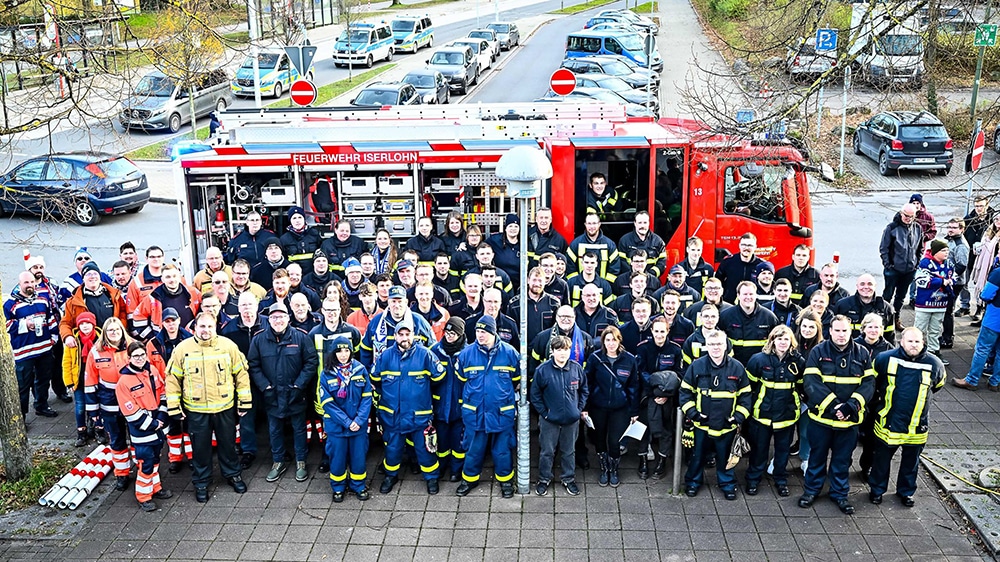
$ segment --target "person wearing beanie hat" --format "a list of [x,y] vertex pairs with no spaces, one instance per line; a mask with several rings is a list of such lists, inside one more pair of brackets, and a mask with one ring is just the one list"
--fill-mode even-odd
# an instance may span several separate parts
[[[83,282],[82,270],[84,266],[92,260],[91,252],[85,247],[79,247],[74,254],[74,258],[75,272],[66,277],[59,287],[57,301],[60,303],[64,303],[72,297],[73,293]],[[110,285],[114,282],[111,276],[105,273],[101,272],[100,277],[100,282]]]
[[313,254],[312,265],[312,270],[303,273],[302,279],[300,284],[308,287],[314,291],[321,296],[324,287],[333,280],[340,280],[339,276],[332,273],[332,268],[329,259],[328,254],[321,249],[317,249]]
[[358,258],[369,251],[369,244],[352,233],[350,221],[341,218],[334,227],[334,236],[324,239],[321,247],[327,256],[332,270],[339,276],[344,276],[343,264],[350,258]]
[[[949,299],[954,295],[954,270],[948,258],[949,250],[946,242],[934,238],[929,245],[929,249],[920,262],[914,280],[916,291],[914,302],[915,313],[914,324],[924,334],[927,350],[935,355],[940,356],[940,336]],[[947,365],[947,361],[941,360]]]
[[[503,231],[492,235],[485,241],[494,251],[493,264],[506,275],[516,289],[519,284],[521,263],[520,244],[520,224],[516,214],[508,213],[505,218]],[[534,255],[534,246],[529,239],[529,255]]]
[[332,342],[332,349],[322,358],[318,383],[320,403],[324,413],[324,430],[326,434],[325,452],[329,459],[329,476],[334,502],[341,503],[348,485],[359,500],[364,501],[370,497],[366,484],[366,461],[369,439],[366,430],[372,406],[373,388],[366,369],[359,361],[352,359],[353,342],[345,336],[337,336]]
[[469,446],[465,456],[461,483],[455,492],[459,496],[466,496],[479,485],[484,459],[489,448],[494,464],[494,478],[499,482],[503,498],[512,498],[514,493],[513,481],[514,469],[512,451],[515,443],[516,405],[517,396],[513,386],[520,381],[519,366],[519,355],[515,349],[498,338],[496,321],[492,316],[484,315],[475,324],[476,343],[467,347],[458,354],[459,377],[465,382],[462,399],[462,413],[465,432],[465,441]]
[[[426,484],[428,495],[438,494],[439,462],[434,448],[428,449],[429,434],[433,419],[433,403],[431,385],[441,380],[445,370],[426,346],[416,343],[420,328],[414,329],[416,319],[427,324],[421,318],[405,309],[405,299],[389,299],[390,309],[373,319],[362,343],[362,355],[376,347],[385,347],[378,355],[371,372],[371,380],[379,394],[378,414],[382,425],[385,448],[384,466],[386,475],[379,488],[380,493],[389,494],[398,481],[398,474],[407,440],[414,444],[414,451]],[[373,332],[386,332],[389,328],[389,319],[395,322],[392,343],[380,337],[374,340],[370,338]]]
[[[251,273],[251,281],[259,285],[268,291],[272,290],[274,272],[278,270],[287,268],[292,262],[288,260],[281,240],[276,237],[273,236],[263,241],[264,253],[264,260],[252,268]],[[311,270],[311,263],[309,268],[303,270]]]
[[449,474],[449,481],[458,482],[461,477],[465,455],[463,444],[464,425],[462,421],[462,401],[463,383],[458,373],[457,356],[466,346],[465,321],[461,318],[453,316],[446,322],[441,340],[431,347],[432,353],[445,370],[444,377],[432,386],[433,394],[436,398],[434,402],[434,423],[438,437],[438,456],[441,463],[442,476],[446,470]]
[[58,322],[57,311],[43,298],[37,294],[35,276],[29,271],[21,271],[18,276],[18,285],[11,291],[10,296],[2,305],[7,322],[6,324],[15,363],[17,384],[22,415],[27,415],[29,395],[33,393],[35,411],[38,416],[54,417],[58,414],[49,407],[48,401],[50,378],[54,367],[52,351]]
[[761,306],[770,310],[775,297],[774,290],[775,268],[771,262],[767,261],[763,261],[755,267],[754,278],[757,288],[757,303]]
[[81,268],[81,275],[85,277],[89,272],[93,272],[99,274],[101,273],[99,266],[93,261],[89,261]]
[[[910,198],[909,203],[915,205],[917,210],[915,218],[915,222],[920,225],[923,230],[924,242],[927,243],[935,239],[937,235],[937,229],[935,220],[932,214],[928,212],[924,202],[923,196],[919,193],[913,193]],[[913,288],[911,284],[910,296],[912,301],[913,293]]]
[[319,230],[306,224],[306,218],[304,208],[295,205],[287,212],[288,224],[286,231],[280,238],[283,254],[292,263],[299,263],[304,271],[311,271],[313,255],[316,250],[320,248],[323,241]]
[[405,251],[411,251],[417,253],[419,263],[433,265],[435,257],[438,253],[447,251],[445,244],[434,232],[433,220],[429,217],[421,217],[417,223],[417,235],[409,239],[404,248]]

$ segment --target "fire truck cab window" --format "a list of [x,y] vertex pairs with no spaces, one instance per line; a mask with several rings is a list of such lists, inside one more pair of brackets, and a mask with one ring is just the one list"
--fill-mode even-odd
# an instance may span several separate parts
[[577,217],[576,232],[584,232],[583,222],[588,212],[596,212],[601,219],[604,234],[615,240],[632,229],[634,217],[639,200],[647,200],[649,169],[649,150],[645,148],[630,149],[602,149],[578,152],[576,181],[577,185],[576,196]]
[[727,167],[725,173],[725,212],[732,214],[742,214],[765,222],[780,223],[785,222],[783,182],[790,176],[791,170],[784,166],[749,162],[741,165]]

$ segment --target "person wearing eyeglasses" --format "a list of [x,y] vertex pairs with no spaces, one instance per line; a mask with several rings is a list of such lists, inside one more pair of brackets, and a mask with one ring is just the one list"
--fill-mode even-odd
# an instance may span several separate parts
[[120,376],[115,392],[121,412],[127,423],[131,443],[134,448],[137,465],[135,495],[141,509],[145,512],[157,511],[158,507],[153,499],[167,499],[173,496],[171,491],[162,487],[159,475],[159,461],[168,420],[162,373],[149,362],[144,344],[134,341],[127,346],[129,361],[119,372]]
[[162,284],[161,277],[163,273],[165,262],[165,254],[162,248],[154,245],[147,248],[146,253],[147,264],[135,275],[125,296],[129,311],[129,314],[133,314],[143,301],[158,287]]
[[[74,258],[74,263],[76,271],[65,278],[59,287],[58,292],[57,303],[61,305],[66,302],[72,297],[73,293],[79,286],[83,284],[83,268],[88,262],[92,261],[92,256],[87,247],[79,247],[75,253]],[[100,281],[109,285],[113,285],[113,279],[105,273],[100,272]]]
[[912,203],[906,203],[895,215],[891,223],[884,228],[880,245],[880,255],[884,270],[885,288],[881,297],[887,302],[892,302],[896,322],[895,331],[901,331],[903,326],[898,316],[908,289],[914,278],[924,248],[924,234],[921,226],[916,222],[917,206]]
[[737,287],[743,281],[752,281],[757,267],[763,260],[755,255],[757,247],[757,239],[753,233],[747,232],[740,237],[738,253],[730,256],[721,261],[715,275],[723,284],[723,300],[728,303],[733,304],[737,302]]
[[212,281],[216,272],[224,272],[232,279],[232,268],[225,264],[222,252],[218,247],[212,246],[206,250],[206,262],[205,267],[196,273],[193,279],[192,286],[197,290],[203,293],[211,290]]
[[118,318],[112,317],[103,322],[101,335],[86,359],[85,370],[85,392],[87,413],[92,417],[95,427],[103,427],[108,433],[116,480],[114,487],[116,491],[124,491],[128,486],[131,461],[127,438],[127,429],[126,420],[122,415],[116,393],[116,387],[120,378],[120,372],[129,360],[127,348],[132,341],[125,332],[125,326]]

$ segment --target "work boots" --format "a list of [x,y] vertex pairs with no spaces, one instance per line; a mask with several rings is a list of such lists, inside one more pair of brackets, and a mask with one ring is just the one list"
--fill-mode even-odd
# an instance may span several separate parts
[[648,461],[645,453],[639,455],[638,475],[640,479],[645,480],[649,478]]
[[599,479],[599,485],[606,488],[609,484],[610,475],[609,458],[607,453],[599,453],[600,472]]
[[[609,458],[609,467],[608,471],[609,477],[609,482],[612,487],[616,488],[620,485],[620,480],[618,472],[619,466],[621,459],[620,457],[616,458]],[[643,457],[643,462],[645,462],[645,457]]]
[[653,471],[653,478],[658,479],[662,478],[666,473],[668,461],[667,457],[660,455],[658,455],[656,464]]

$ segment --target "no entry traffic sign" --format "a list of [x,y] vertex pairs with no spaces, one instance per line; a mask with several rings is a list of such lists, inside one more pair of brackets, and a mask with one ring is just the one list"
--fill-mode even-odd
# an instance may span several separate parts
[[564,68],[559,68],[550,76],[550,87],[552,91],[558,95],[563,96],[568,95],[574,91],[576,85],[576,81],[574,73],[568,69]]
[[985,136],[983,130],[978,130],[973,139],[971,154],[970,167],[972,172],[976,171],[981,167],[985,144]]
[[293,82],[290,88],[290,97],[293,103],[300,106],[306,106],[310,105],[316,100],[317,94],[317,88],[308,80],[301,79]]

